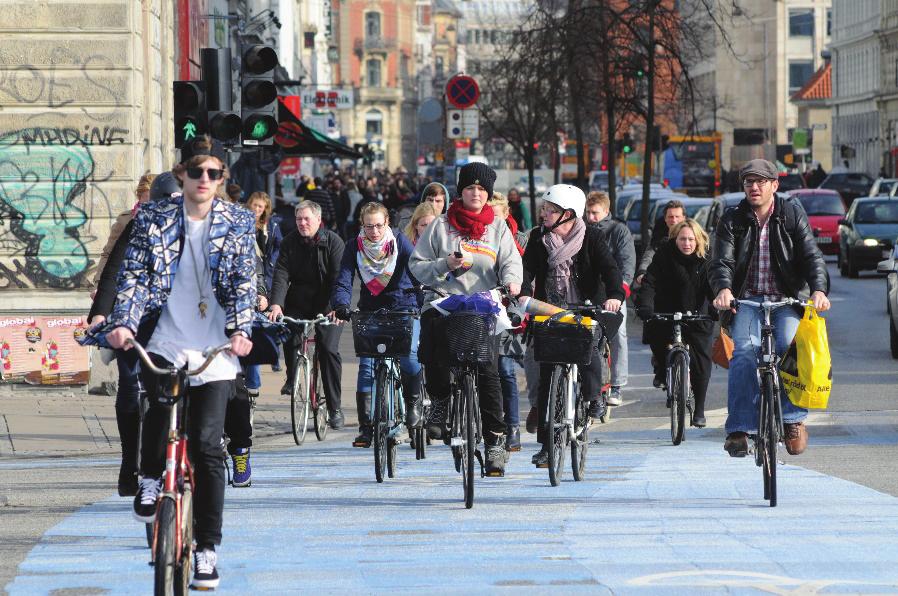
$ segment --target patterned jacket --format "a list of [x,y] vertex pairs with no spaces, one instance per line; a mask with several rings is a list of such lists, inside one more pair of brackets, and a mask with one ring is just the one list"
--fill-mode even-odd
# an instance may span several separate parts
[[[183,197],[177,197],[146,204],[139,209],[119,275],[116,304],[106,323],[89,333],[84,344],[98,343],[102,345],[105,333],[123,325],[136,334],[140,323],[158,316],[168,300],[183,248]],[[255,225],[253,213],[240,206],[215,198],[212,205],[208,255],[214,293],[226,316],[225,334],[229,336],[239,329],[252,338],[252,322],[257,298],[256,281]]]

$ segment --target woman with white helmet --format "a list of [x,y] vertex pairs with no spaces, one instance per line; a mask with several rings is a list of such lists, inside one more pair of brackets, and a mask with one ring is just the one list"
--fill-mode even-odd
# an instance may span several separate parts
[[[587,300],[609,311],[618,312],[625,296],[622,284],[622,277],[602,232],[593,226],[587,226],[582,219],[586,201],[584,193],[577,187],[560,183],[549,188],[543,196],[544,202],[540,209],[542,225],[531,232],[523,257],[524,279],[522,293],[559,306],[583,303]],[[601,380],[601,357],[595,352],[590,365],[580,367],[582,394],[589,404],[590,416],[599,416],[603,406],[600,400]],[[540,366],[538,439],[544,446],[547,440],[545,424],[550,379],[553,365],[544,364]],[[538,467],[548,467],[548,455],[544,447],[531,460]]]

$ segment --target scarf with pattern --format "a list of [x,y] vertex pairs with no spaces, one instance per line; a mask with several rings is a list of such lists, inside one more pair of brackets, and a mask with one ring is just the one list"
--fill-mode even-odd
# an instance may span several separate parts
[[386,227],[385,232],[380,241],[375,242],[367,239],[364,234],[364,230],[360,231],[357,241],[357,263],[361,279],[372,295],[377,297],[387,286],[396,268],[398,257],[398,250],[396,240],[390,227]]

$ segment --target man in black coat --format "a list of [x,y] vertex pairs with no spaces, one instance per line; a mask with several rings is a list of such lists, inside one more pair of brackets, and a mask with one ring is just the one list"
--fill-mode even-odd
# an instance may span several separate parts
[[[775,165],[766,160],[756,159],[745,165],[739,173],[747,197],[736,206],[726,210],[716,228],[716,238],[709,269],[709,282],[715,296],[714,308],[730,311],[733,298],[762,302],[766,300],[776,301],[785,298],[810,299],[819,313],[829,309],[829,279],[825,263],[809,225],[807,216],[797,200],[777,197],[778,175]],[[755,309],[744,308],[736,312],[729,329],[735,346],[728,377],[728,417],[726,423],[727,438],[724,447],[732,457],[744,457],[748,452],[748,435],[757,432],[759,387],[756,372],[756,354],[760,347],[760,317]],[[791,455],[802,454],[807,444],[808,434],[803,422],[808,410],[793,405],[783,390],[781,398],[786,448]],[[777,353],[784,354],[795,335],[800,317],[793,307],[782,307],[772,313]]]
[[[283,239],[275,271],[270,299],[271,307],[269,318],[274,321],[281,313],[296,318],[310,319],[320,314],[331,314],[330,296],[342,259],[344,243],[336,233],[323,227],[320,204],[307,199],[299,203],[295,209],[296,230]],[[315,337],[319,366],[330,417],[331,428],[338,430],[343,427],[344,419],[341,408],[341,387],[342,361],[339,351],[339,342],[342,326],[316,326]],[[285,357],[287,368],[287,379],[280,393],[291,394],[294,375],[294,358],[298,345],[295,340],[285,343]]]

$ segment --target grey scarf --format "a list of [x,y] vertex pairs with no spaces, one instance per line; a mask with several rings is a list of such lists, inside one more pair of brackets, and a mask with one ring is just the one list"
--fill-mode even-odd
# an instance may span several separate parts
[[572,273],[573,259],[582,247],[585,236],[586,226],[582,218],[575,218],[573,227],[564,239],[555,232],[545,233],[542,237],[542,241],[548,252],[548,272],[546,282],[547,301],[556,304],[564,303],[569,304],[578,303],[580,299]]

